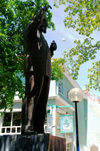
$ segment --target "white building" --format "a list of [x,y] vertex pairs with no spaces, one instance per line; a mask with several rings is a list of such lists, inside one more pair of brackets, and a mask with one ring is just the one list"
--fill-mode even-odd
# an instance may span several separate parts
[[85,91],[85,93],[87,97],[87,116],[88,120],[86,121],[88,121],[87,126],[87,145],[88,151],[99,151],[100,149],[100,99],[97,98]]

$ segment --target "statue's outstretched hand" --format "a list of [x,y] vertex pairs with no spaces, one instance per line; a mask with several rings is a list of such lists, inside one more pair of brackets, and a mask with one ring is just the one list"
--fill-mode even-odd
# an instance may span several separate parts
[[40,12],[42,15],[45,14],[49,7],[51,9],[53,8],[49,5],[44,6],[43,8],[41,8]]
[[45,11],[49,10],[48,9],[48,8],[52,9],[53,8],[49,5],[47,5],[42,9]]

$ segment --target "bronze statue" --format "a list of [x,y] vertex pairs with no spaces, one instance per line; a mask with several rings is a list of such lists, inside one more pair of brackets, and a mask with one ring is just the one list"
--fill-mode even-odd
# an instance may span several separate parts
[[40,133],[44,133],[44,124],[46,112],[46,108],[48,97],[49,89],[51,74],[51,58],[53,54],[53,50],[54,52],[57,48],[55,41],[52,42],[50,46],[50,49],[42,33],[46,33],[46,30],[48,25],[46,17],[46,13],[47,9],[51,6],[45,6],[45,7],[41,9],[39,13],[34,17],[33,21],[29,24],[25,30],[24,35],[24,47],[26,51],[26,55],[25,66],[24,72],[26,81],[25,96],[22,106],[22,134],[29,134]]

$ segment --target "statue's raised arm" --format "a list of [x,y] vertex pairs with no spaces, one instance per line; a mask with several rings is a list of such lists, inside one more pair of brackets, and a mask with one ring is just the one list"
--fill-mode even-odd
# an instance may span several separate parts
[[48,9],[49,8],[53,8],[49,5],[44,6],[46,7],[41,8],[39,12],[34,16],[32,21],[27,27],[25,30],[25,35],[27,32],[28,35],[34,33],[36,33],[37,29],[39,29],[41,26],[45,17],[46,17],[46,13]]

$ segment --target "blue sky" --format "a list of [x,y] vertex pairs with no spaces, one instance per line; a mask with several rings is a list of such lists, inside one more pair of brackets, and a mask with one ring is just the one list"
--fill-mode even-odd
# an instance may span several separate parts
[[[74,48],[74,40],[77,39],[81,39],[82,41],[83,37],[81,36],[76,32],[72,29],[69,29],[65,28],[63,21],[65,16],[64,10],[65,6],[64,5],[59,7],[58,9],[52,6],[52,3],[51,5],[52,7],[53,19],[52,19],[55,24],[56,28],[56,31],[52,31],[51,29],[48,29],[46,34],[45,37],[47,39],[49,46],[53,39],[54,40],[55,40],[57,44],[57,51],[55,53],[54,58],[63,57],[63,51],[71,49],[73,46]],[[91,61],[82,65],[79,72],[79,76],[77,81],[79,85],[83,88],[85,88],[85,84],[88,83],[87,72],[88,68],[91,67],[92,64]],[[99,36],[100,32],[96,31],[93,34],[93,38],[94,36],[95,40],[99,40]],[[92,91],[93,94],[97,96],[100,96],[100,92],[94,91]],[[100,56],[99,52],[100,53],[99,51],[96,59],[95,59],[96,61],[99,60],[99,54]],[[62,40],[64,37],[65,41]]]

